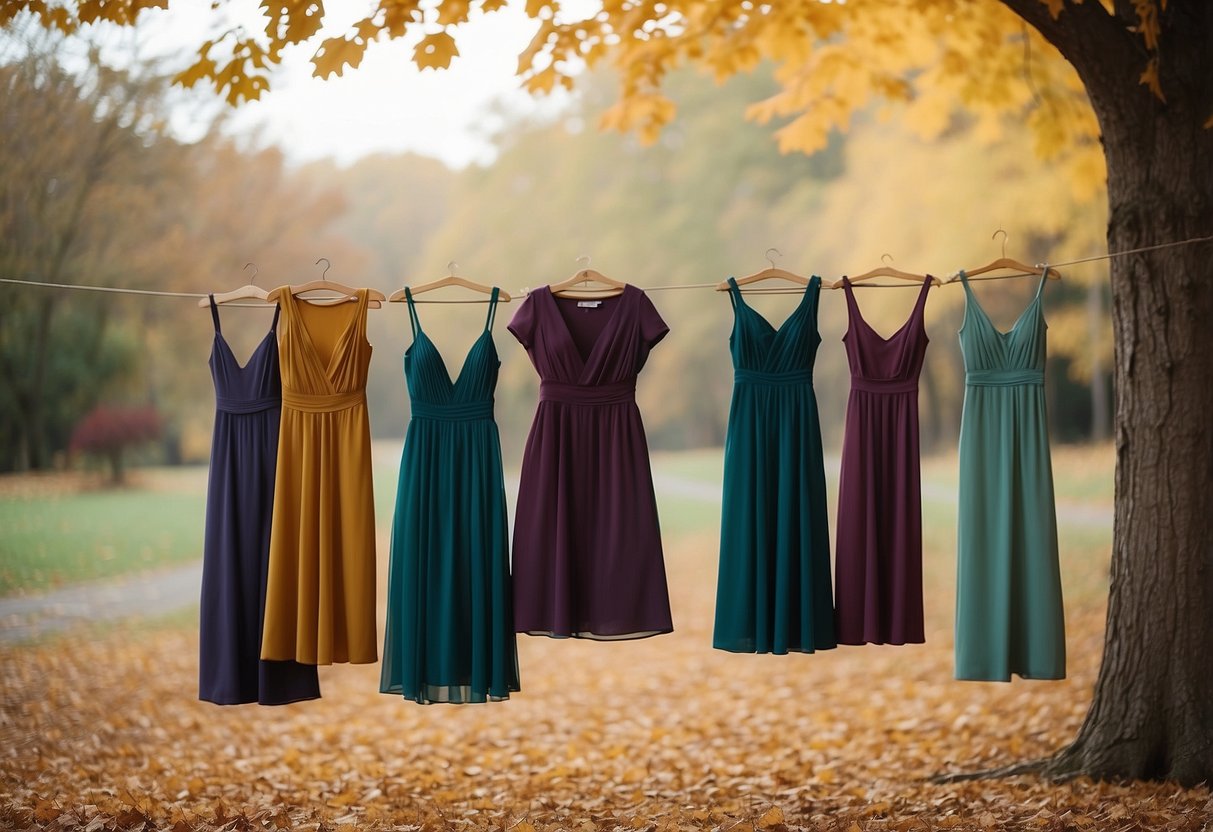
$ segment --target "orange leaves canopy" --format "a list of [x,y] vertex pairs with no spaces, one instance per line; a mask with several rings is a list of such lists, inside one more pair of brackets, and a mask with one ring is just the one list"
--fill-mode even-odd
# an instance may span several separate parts
[[[517,70],[527,89],[536,94],[571,85],[575,73],[607,58],[620,74],[620,99],[603,117],[603,126],[636,132],[650,142],[675,115],[675,105],[660,92],[664,77],[678,66],[697,65],[721,80],[768,60],[775,63],[781,90],[750,108],[749,116],[760,122],[782,122],[776,133],[783,151],[812,151],[823,147],[831,130],[847,128],[852,112],[870,106],[902,105],[908,122],[926,136],[942,133],[958,110],[973,112],[987,131],[997,131],[997,119],[1008,113],[1031,120],[1041,155],[1088,151],[1098,155],[1097,129],[1078,79],[1066,61],[1019,18],[999,3],[962,0],[856,0],[843,4],[808,0],[763,4],[734,0],[604,0],[599,11],[584,19],[565,15],[558,0],[526,0],[525,13],[536,22],[536,35],[520,56]],[[268,71],[287,47],[312,43],[320,32],[326,11],[318,0],[261,0],[265,28],[255,33],[237,27],[201,43],[194,62],[176,77],[187,87],[207,80],[234,105],[258,98],[269,86]],[[445,69],[459,53],[455,35],[470,16],[499,11],[505,0],[448,0],[423,9],[419,0],[377,0],[369,13],[342,35],[326,37],[313,47],[314,75],[326,78],[358,67],[372,41],[417,36],[414,62],[421,68]],[[147,9],[167,7],[167,0],[11,0],[0,4],[0,26],[22,10],[34,13],[44,25],[70,31],[79,25],[102,20],[129,26]],[[1161,99],[1157,49],[1163,0],[1133,0],[1146,57],[1139,80]],[[1080,0],[1041,0],[1055,18]],[[1099,169],[1083,160],[1076,169]]]

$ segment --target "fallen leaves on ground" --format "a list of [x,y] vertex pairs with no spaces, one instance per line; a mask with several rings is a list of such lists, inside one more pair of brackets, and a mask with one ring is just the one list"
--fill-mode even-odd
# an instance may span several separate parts
[[506,703],[423,707],[378,692],[378,666],[339,666],[322,670],[323,700],[280,707],[219,707],[196,701],[196,633],[179,630],[135,637],[119,632],[6,652],[0,672],[0,827],[111,830],[410,830],[689,832],[708,828],[722,832],[974,830],[1201,830],[1213,812],[1209,791],[1164,784],[1048,783],[1032,776],[934,785],[927,777],[1040,757],[1065,745],[1084,716],[1099,659],[1103,612],[1088,609],[1069,618],[1070,678],[1063,682],[965,683],[952,681],[950,631],[936,624],[924,646],[843,648],[811,655],[737,656],[710,649],[711,593],[701,588],[674,588],[677,633],[636,642],[590,643],[519,637],[523,690]]

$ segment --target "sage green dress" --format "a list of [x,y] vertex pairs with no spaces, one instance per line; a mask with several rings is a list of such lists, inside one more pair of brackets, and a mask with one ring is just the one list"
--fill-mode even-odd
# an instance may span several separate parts
[[963,272],[959,273],[967,295],[965,315],[959,336],[967,372],[959,448],[958,563],[955,647],[956,679],[1009,682],[1012,673],[1030,679],[1060,679],[1065,677],[1065,637],[1054,498],[1044,385],[1047,335],[1040,296],[1046,279],[1043,275],[1034,298],[1009,332],[998,331],[978,302]]
[[452,379],[438,350],[420,326],[411,293],[405,290],[415,340],[405,353],[404,368],[412,411],[403,449],[391,543],[387,618],[380,689],[420,703],[464,703],[503,700],[519,688],[509,568],[506,504],[498,430],[493,418],[493,396],[500,364],[490,330],[499,292],[493,289],[485,329],[471,347],[457,376]]

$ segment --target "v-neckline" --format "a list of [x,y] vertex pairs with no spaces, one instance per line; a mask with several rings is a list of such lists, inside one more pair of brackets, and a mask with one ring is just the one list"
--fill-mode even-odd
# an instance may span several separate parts
[[418,327],[418,336],[424,336],[426,341],[434,352],[442,368],[449,387],[452,391],[457,388],[463,377],[472,354],[489,332],[487,328],[475,339],[465,355],[457,376],[452,379],[447,362],[436,344],[422,328]]
[[322,369],[326,378],[332,380],[332,369],[334,360],[341,351],[357,322],[362,312],[362,307],[366,298],[366,289],[357,289],[358,299],[354,313],[334,342],[333,350],[327,361],[323,361],[301,311],[297,306],[300,301],[293,295],[289,295],[295,312],[294,318],[298,324],[309,350]]
[[907,318],[900,327],[887,337],[881,335],[866,319],[853,293],[853,284],[844,275],[843,282],[850,297],[850,301],[856,316],[869,332],[884,344],[890,344],[907,330],[913,321],[919,304],[929,285],[929,281],[924,282],[919,295]]
[[610,316],[596,337],[588,353],[583,355],[560,308],[556,297],[549,286],[544,287],[545,293],[551,299],[552,310],[560,322],[561,326],[574,354],[580,359],[582,371],[589,367],[596,356],[600,346],[610,330],[616,323],[625,298],[629,296],[634,287],[630,284],[625,284],[623,291],[618,295],[619,301],[611,312]]
[[270,329],[250,354],[249,357],[243,365],[239,361],[225,336],[219,331],[214,332],[216,339],[222,344],[235,366],[238,372],[243,372],[250,366],[261,350],[270,336],[275,334],[275,329]]
[[968,277],[962,274],[962,278],[968,291],[968,295],[974,306],[980,313],[982,317],[993,332],[1005,340],[1015,333],[1023,322],[1035,304],[1039,303],[1041,296],[1041,288],[1043,284],[1043,277],[1032,300],[1026,305],[1010,329],[1004,332],[996,326],[968,284]]
[[820,277],[813,276],[805,288],[797,305],[780,324],[777,328],[761,313],[746,301],[739,288],[737,290],[737,296],[742,306],[747,309],[761,321],[767,327],[770,332],[772,339],[776,339],[785,329],[788,325],[802,310],[805,306],[815,281],[820,285]]

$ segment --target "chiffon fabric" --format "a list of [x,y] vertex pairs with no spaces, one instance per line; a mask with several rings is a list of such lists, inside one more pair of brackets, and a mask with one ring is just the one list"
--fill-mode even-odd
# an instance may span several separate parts
[[796,308],[777,330],[745,301],[735,279],[728,279],[735,320],[730,342],[734,371],[734,384],[725,444],[720,556],[713,647],[734,652],[765,653],[811,652],[835,646],[827,508],[821,431],[811,372],[821,338],[816,325],[822,279],[813,276]]
[[965,317],[959,335],[966,368],[966,382],[959,448],[958,564],[955,647],[956,679],[1009,681],[1012,674],[1031,679],[1060,679],[1065,677],[1066,650],[1054,496],[1044,384],[1046,332],[1041,296],[1048,272],[1042,276],[1034,298],[1009,332],[998,331],[978,302],[965,275],[960,273],[966,295]]
[[835,603],[838,641],[842,644],[903,644],[924,642],[923,606],[918,381],[928,343],[923,316],[931,279],[925,280],[907,321],[891,337],[882,337],[865,321],[856,302],[851,281],[843,277],[849,325],[844,338],[851,375],[851,388],[847,405],[838,502]]
[[500,364],[491,331],[499,291],[493,288],[485,328],[470,349],[454,381],[436,347],[420,325],[411,292],[405,289],[414,340],[403,359],[412,412],[403,447],[391,544],[387,618],[380,689],[423,704],[501,701],[520,688],[510,586],[506,501],[498,430],[493,418],[493,398]]
[[513,541],[514,629],[527,634],[612,640],[651,636],[673,630],[647,443],[635,397],[636,380],[652,349],[669,330],[645,292],[628,284],[618,296],[594,300],[556,297],[547,286],[530,292],[508,326],[527,351],[541,379],[539,401],[524,451]]
[[281,390],[276,333],[279,309],[275,310],[273,325],[242,367],[222,334],[213,294],[209,301],[215,329],[210,364],[217,400],[208,480],[200,609],[199,698],[222,705],[249,703],[273,705],[320,697],[316,667],[288,661],[278,662],[259,660],[268,566],[270,528],[281,405]]
[[365,393],[371,346],[366,339],[367,289],[356,290],[357,301],[320,306],[298,299],[284,286],[280,294],[282,314],[280,357],[283,389],[262,658],[311,664],[370,663],[378,660],[375,615],[375,535],[369,425]]

